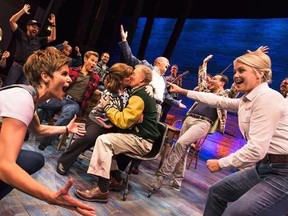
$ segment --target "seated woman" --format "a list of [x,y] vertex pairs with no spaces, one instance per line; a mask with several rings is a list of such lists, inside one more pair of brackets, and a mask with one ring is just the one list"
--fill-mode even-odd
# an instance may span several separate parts
[[[111,123],[107,122],[105,111],[101,111],[101,107],[97,106],[91,110],[88,120],[86,123],[86,129],[87,133],[82,137],[77,138],[60,157],[58,160],[57,167],[56,169],[58,173],[65,176],[67,172],[71,167],[81,153],[89,149],[94,146],[96,139],[99,135],[114,131],[115,127],[111,127]],[[110,104],[119,110],[123,110],[128,100],[130,92],[130,88],[126,88],[130,85],[130,77],[133,71],[133,68],[123,63],[116,63],[110,68],[109,73],[106,77],[104,82],[106,89],[103,96],[110,95]]]

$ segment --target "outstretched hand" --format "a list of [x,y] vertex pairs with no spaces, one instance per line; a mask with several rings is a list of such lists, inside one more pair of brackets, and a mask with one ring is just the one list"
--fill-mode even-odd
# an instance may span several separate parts
[[56,19],[55,15],[52,13],[50,15],[50,20],[48,17],[48,21],[53,25],[55,25],[55,20],[56,22],[55,18]]
[[[269,47],[267,46],[261,46],[256,50],[254,51],[260,51],[266,54],[268,53]],[[247,50],[248,54],[249,53],[253,52],[251,50]]]
[[1,59],[6,59],[10,56],[10,52],[8,51],[4,51],[2,55]]
[[89,216],[94,216],[96,215],[96,211],[94,207],[81,202],[76,199],[69,194],[69,190],[73,184],[73,180],[74,179],[70,178],[66,185],[56,192],[49,203],[50,204],[56,205],[69,209],[73,210],[77,212],[82,215]]
[[180,100],[179,107],[181,108],[185,108],[183,109],[187,108],[185,104],[182,103],[182,100]]
[[128,36],[128,31],[124,31],[124,29],[123,25],[120,25],[120,33],[122,41],[126,41]]
[[[184,89],[177,85],[170,82],[167,82],[167,84],[170,88],[169,90],[171,91],[169,92],[182,94],[184,95],[187,95],[188,91],[187,89]],[[184,105],[183,108],[185,107],[186,109],[186,106],[183,104]]]
[[83,136],[86,132],[85,128],[84,123],[76,123],[75,121],[77,117],[76,114],[72,120],[71,120],[67,126],[68,130],[69,133],[78,134],[76,135]]
[[170,82],[167,82],[167,84],[170,88],[169,91],[173,93],[181,93],[179,92],[182,88],[181,87],[177,85]]
[[26,14],[30,14],[30,11],[29,13],[30,8],[31,8],[29,4],[25,4],[22,9]]
[[212,59],[213,55],[212,54],[208,55],[203,61],[203,64],[207,64],[209,60],[210,61]]

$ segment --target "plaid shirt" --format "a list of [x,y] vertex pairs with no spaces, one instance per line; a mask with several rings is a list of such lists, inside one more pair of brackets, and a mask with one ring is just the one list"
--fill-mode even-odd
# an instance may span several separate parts
[[[89,75],[90,76],[87,87],[84,97],[83,101],[81,102],[80,113],[79,111],[79,116],[81,116],[85,113],[86,105],[87,107],[87,102],[90,98],[92,93],[96,90],[98,89],[99,80],[100,78],[96,73],[92,72],[90,72]],[[73,85],[76,81],[81,71],[82,66],[74,68],[69,68],[69,76],[71,77],[72,81],[71,85]]]

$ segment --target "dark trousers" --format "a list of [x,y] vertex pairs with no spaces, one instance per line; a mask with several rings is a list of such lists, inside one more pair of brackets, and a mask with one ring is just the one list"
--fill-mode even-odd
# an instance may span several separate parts
[[89,119],[88,119],[85,126],[86,131],[85,135],[76,139],[60,157],[59,156],[58,163],[62,164],[66,172],[67,171],[68,171],[81,153],[87,150],[88,150],[95,145],[95,140],[96,142],[97,137],[103,134],[111,132],[115,132],[115,128],[107,129],[106,129],[100,126],[96,123]]
[[[39,170],[44,166],[45,160],[44,156],[41,154],[37,152],[25,150],[21,150],[18,156],[16,163],[24,170],[29,174],[31,175]],[[1,181],[0,182],[0,200],[13,190],[13,187]]]
[[164,123],[166,119],[167,115],[170,110],[172,106],[172,105],[169,104],[164,102],[162,105],[162,113],[159,121]]

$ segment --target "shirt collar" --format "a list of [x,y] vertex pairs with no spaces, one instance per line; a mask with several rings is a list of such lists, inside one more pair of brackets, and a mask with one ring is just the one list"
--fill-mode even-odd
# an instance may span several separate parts
[[265,89],[269,88],[268,83],[264,82],[266,83],[262,83],[255,88],[250,92],[249,93],[244,95],[243,98],[243,100],[244,102],[251,101],[258,95],[258,93],[264,89]]

